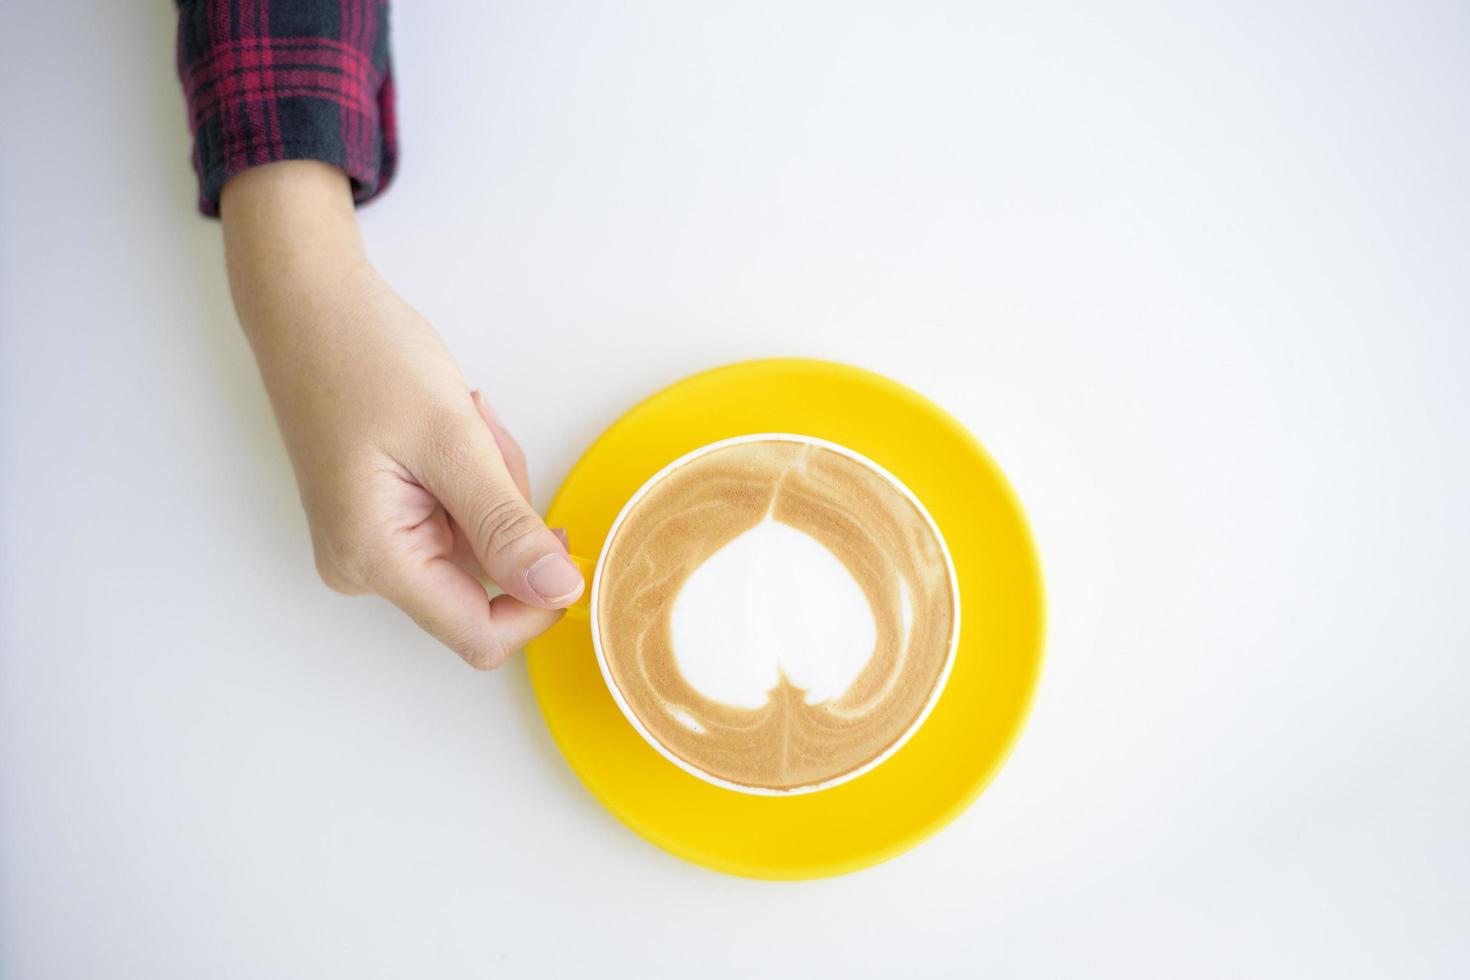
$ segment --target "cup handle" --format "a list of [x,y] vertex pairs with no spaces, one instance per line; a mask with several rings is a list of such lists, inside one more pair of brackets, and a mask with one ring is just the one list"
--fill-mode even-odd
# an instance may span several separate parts
[[589,619],[593,580],[597,559],[568,554],[570,558],[582,574],[584,581],[584,588],[582,593],[574,603],[566,608],[566,613],[568,617],[580,619]]

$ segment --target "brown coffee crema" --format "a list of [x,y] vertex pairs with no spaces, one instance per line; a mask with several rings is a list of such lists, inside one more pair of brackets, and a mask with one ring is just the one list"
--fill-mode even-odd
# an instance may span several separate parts
[[[706,453],[668,473],[638,500],[609,543],[598,585],[598,628],[607,669],[628,707],[655,740],[690,766],[723,780],[752,788],[788,790],[827,782],[865,766],[899,741],[925,709],[947,666],[956,614],[949,566],[935,531],[914,503],[880,474],[842,453],[811,443],[772,439],[729,445]],[[846,691],[837,698],[813,704],[783,677],[764,706],[751,710],[707,699],[682,677],[673,654],[670,621],[675,598],[690,575],[716,551],[769,517],[804,532],[829,549],[860,585],[871,607],[877,640],[870,660]]]

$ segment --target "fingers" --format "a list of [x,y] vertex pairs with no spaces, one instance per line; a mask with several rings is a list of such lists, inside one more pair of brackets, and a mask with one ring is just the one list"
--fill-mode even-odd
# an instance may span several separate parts
[[481,584],[446,557],[415,558],[406,556],[382,566],[372,587],[410,616],[415,622],[477,669],[491,669],[503,663],[513,652],[554,624],[561,612],[530,606],[506,594],[490,600]]
[[471,394],[478,413],[490,429],[505,462],[506,467],[522,496],[529,502],[531,498],[527,463],[523,451],[511,434],[501,423],[497,415],[479,390],[475,390]]
[[[450,520],[449,525],[452,542],[450,546],[449,557],[457,565],[474,577],[483,582],[489,581],[488,577],[475,556],[473,548],[464,532],[457,523]],[[570,546],[567,530],[562,527],[552,527],[552,532],[560,543],[564,552],[570,555]]]
[[531,507],[511,473],[490,425],[479,416],[460,419],[442,432],[423,460],[421,478],[428,489],[436,496],[463,531],[478,562],[495,584],[522,602],[545,609],[563,608],[576,600],[585,588],[582,577],[560,542]]

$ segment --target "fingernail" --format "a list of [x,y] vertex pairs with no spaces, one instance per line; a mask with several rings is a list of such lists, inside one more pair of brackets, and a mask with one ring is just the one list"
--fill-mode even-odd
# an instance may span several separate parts
[[499,424],[499,419],[493,408],[488,402],[480,390],[476,389],[471,392],[472,400],[475,404],[478,410],[486,421],[492,424]]
[[566,529],[561,527],[552,528],[553,533],[558,539],[562,545],[563,549],[569,553],[569,539]]
[[526,574],[527,585],[547,603],[556,604],[572,601],[580,595],[584,586],[581,573],[565,554],[551,554],[543,557],[534,563]]

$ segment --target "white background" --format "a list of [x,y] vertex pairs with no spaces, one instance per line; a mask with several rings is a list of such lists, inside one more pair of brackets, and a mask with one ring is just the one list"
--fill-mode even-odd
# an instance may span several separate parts
[[1470,11],[1461,3],[557,3],[400,3],[395,28],[404,151],[398,186],[361,215],[372,252],[391,280],[428,314],[528,448],[542,504],[583,448],[632,401],[690,372],[746,356],[829,357],[881,370],[931,396],[968,424],[1008,471],[1033,519],[1050,591],[1048,664],[1029,730],[991,790],[939,837],[887,865],[837,880],[779,885],[724,877],[670,858],[624,829],[580,788],[546,735],[521,665],[475,675],[378,599],[340,599],[317,583],[287,461],[228,301],[217,225],[197,217],[168,3],[5,0],[0,61],[0,970],[6,978],[692,976],[1463,976],[1470,972],[1470,392]]

